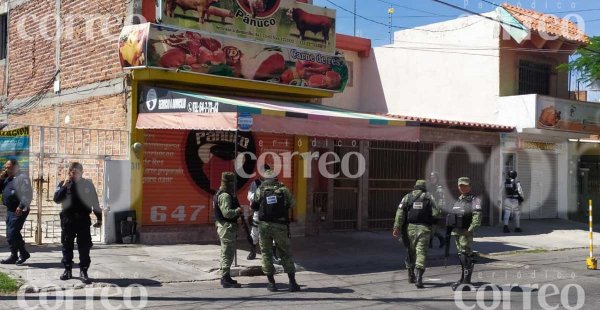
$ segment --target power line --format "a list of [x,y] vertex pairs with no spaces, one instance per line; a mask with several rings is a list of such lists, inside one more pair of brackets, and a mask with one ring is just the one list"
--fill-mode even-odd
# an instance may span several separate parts
[[[591,49],[578,43],[570,42],[560,36],[557,39],[563,42],[563,43],[573,45],[587,51],[600,54],[600,51]],[[513,9],[506,7],[506,8],[500,5],[491,2],[487,0],[480,0],[487,3],[504,9],[517,14],[521,14],[521,12],[519,12]],[[533,17],[535,16],[529,16],[536,20],[543,23],[546,23],[546,21],[539,18]],[[440,1],[438,0],[432,0],[438,2]]]
[[387,1],[383,0],[376,0],[382,3],[388,4],[388,5],[392,6],[406,9],[418,12],[429,14],[437,16],[449,17],[453,17],[454,16],[441,15],[441,14],[423,10],[410,7],[401,5]]
[[[406,30],[408,29],[412,30],[416,30],[435,33],[439,33],[455,31],[463,29],[471,26],[482,21],[483,20],[479,20],[473,23],[457,28],[453,29],[439,30],[433,30],[407,27],[403,26],[396,26],[392,25],[392,28],[398,29],[402,29]],[[327,2],[341,10],[349,13],[355,15],[360,18],[376,24],[381,25],[386,27],[390,27],[390,25],[375,20],[355,13],[348,9],[333,2],[329,0],[324,0]]]

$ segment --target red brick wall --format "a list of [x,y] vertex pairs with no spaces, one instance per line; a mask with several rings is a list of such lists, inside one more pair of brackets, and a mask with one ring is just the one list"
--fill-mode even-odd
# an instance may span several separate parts
[[[119,34],[123,26],[123,22],[126,15],[126,1],[100,0],[86,1],[82,0],[63,1],[61,12],[63,18],[67,16],[113,16],[108,19],[109,23],[104,27],[104,18],[99,18],[94,24],[92,29],[91,25],[86,26],[85,20],[80,17],[73,20],[73,34],[71,38],[64,36],[61,41],[61,51],[62,87],[66,89],[83,85],[116,78],[123,73],[119,63],[118,49],[117,44]],[[86,30],[86,27],[93,30]]]
[[[100,0],[74,0],[62,2],[61,8],[62,32],[60,46],[61,89],[67,89],[116,78],[122,75],[117,50],[117,41],[126,13],[126,1]],[[10,40],[9,52],[10,72],[9,100],[29,97],[41,90],[52,77],[56,69],[55,58],[56,44],[53,39],[43,38],[44,35],[54,39],[56,31],[55,0],[32,0],[11,10],[9,30]],[[33,40],[19,34],[19,28],[23,29]],[[96,16],[100,17],[93,23],[85,24]],[[48,31],[40,31],[40,25],[45,25]],[[103,26],[105,18],[110,22]],[[47,91],[52,92],[52,86]]]
[[[51,37],[55,36],[55,21],[52,17],[55,10],[55,0],[33,0],[11,10],[9,24],[9,49],[8,53],[9,69],[9,87],[8,99],[10,100],[28,97],[40,90],[43,84],[47,83],[55,71],[55,46],[52,41],[43,39],[38,25],[46,25],[46,35]],[[21,29],[34,40],[28,41],[25,35],[19,35],[19,21],[21,21]]]
[[[99,97],[92,97],[85,100],[72,102],[64,104],[37,109],[24,115],[9,115],[8,120],[10,123],[14,123],[30,125],[70,127],[102,129],[127,130],[127,112],[125,108],[125,96],[121,94],[109,96]],[[68,114],[70,117],[70,122],[66,125],[64,121]]]

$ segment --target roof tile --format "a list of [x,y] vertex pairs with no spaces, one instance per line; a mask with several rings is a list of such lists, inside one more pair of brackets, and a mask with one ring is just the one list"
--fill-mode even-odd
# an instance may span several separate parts
[[578,26],[570,20],[559,18],[553,15],[541,13],[530,9],[524,9],[520,7],[505,3],[501,6],[506,10],[521,23],[533,30],[539,32],[544,32],[553,35],[558,35],[565,39],[578,42],[587,43],[589,42],[589,38],[584,32],[580,30]]

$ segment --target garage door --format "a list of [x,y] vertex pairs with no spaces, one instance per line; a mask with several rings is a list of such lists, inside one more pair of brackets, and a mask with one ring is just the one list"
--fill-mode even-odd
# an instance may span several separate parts
[[557,155],[550,153],[537,150],[527,150],[519,153],[517,161],[518,177],[524,190],[525,200],[522,205],[522,218],[528,219],[558,218],[557,179]]

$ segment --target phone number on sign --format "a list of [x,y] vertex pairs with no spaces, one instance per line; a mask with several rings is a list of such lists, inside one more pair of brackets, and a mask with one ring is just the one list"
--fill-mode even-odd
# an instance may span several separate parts
[[[152,206],[150,209],[150,221],[153,223],[184,222],[197,222],[202,211],[206,209],[206,206],[200,205],[193,205],[191,206],[178,206],[174,208],[170,208],[166,206]],[[170,209],[174,209],[172,211]]]

